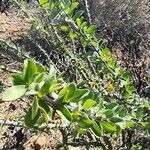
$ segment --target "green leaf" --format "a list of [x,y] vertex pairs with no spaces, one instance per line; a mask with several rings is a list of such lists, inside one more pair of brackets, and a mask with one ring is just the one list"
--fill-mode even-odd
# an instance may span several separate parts
[[54,84],[56,85],[52,85],[50,88],[50,92],[54,92],[59,90],[62,89],[62,85],[60,84]]
[[126,108],[123,106],[120,110],[119,112],[119,116],[122,117],[124,117],[126,114]]
[[135,127],[138,125],[134,122],[132,121],[127,121],[125,125],[126,128]]
[[79,28],[81,27],[81,22],[80,18],[77,18],[76,21]]
[[84,128],[88,128],[93,126],[93,121],[90,119],[88,117],[85,113],[82,113],[80,117],[80,120],[78,122],[80,126]]
[[76,87],[74,83],[71,84],[62,89],[59,94],[60,98],[62,95],[64,97],[63,101],[65,102],[69,102],[71,97],[73,96],[76,90]]
[[105,121],[102,121],[101,124],[104,130],[109,133],[114,133],[116,130],[116,126],[109,123]]
[[94,92],[87,90],[87,92],[82,96],[82,100],[85,101],[88,99],[95,99],[94,96]]
[[120,76],[126,81],[129,81],[130,80],[130,76],[129,73],[125,72]]
[[101,134],[101,130],[97,123],[93,123],[93,127],[92,125],[91,129],[96,136],[100,137],[102,133]]
[[34,82],[37,83],[41,82],[45,77],[46,75],[44,72],[39,74],[34,78]]
[[73,111],[72,112],[72,121],[74,122],[78,122],[79,118],[80,120],[81,113],[79,111],[75,110]]
[[30,128],[34,127],[36,123],[40,116],[40,112],[38,109],[38,111],[34,117],[33,119],[32,116],[32,106],[31,106],[26,115],[24,120],[25,126],[29,127]]
[[83,105],[83,109],[87,110],[88,109],[96,104],[96,102],[94,100],[90,99],[88,99],[88,101],[87,99]]
[[86,33],[91,35],[95,33],[96,29],[96,25],[93,25],[89,27],[86,31]]
[[69,26],[67,26],[63,25],[62,27],[61,25],[61,30],[65,32],[69,30]]
[[29,84],[33,82],[34,78],[33,79],[33,75],[37,72],[36,63],[34,60],[30,59],[26,60],[24,62],[23,77],[24,81]]
[[47,127],[47,123],[48,125],[46,118],[45,120],[45,116],[44,115],[40,115],[40,116],[36,122],[35,127],[36,125],[36,128],[40,129],[38,128],[43,128]]
[[26,83],[23,78],[22,74],[16,74],[12,75],[12,81],[14,85],[25,85]]
[[111,54],[109,49],[105,48],[106,49],[102,49],[101,54],[102,57],[106,59],[108,59],[109,58]]
[[53,80],[49,79],[47,79],[42,86],[39,92],[39,95],[40,97],[47,94],[48,93],[53,82]]
[[36,99],[34,99],[31,109],[31,119],[34,119],[35,118],[38,111],[38,100]]
[[49,120],[51,115],[51,111],[48,105],[44,100],[45,99],[39,99],[38,103],[39,107],[39,108],[44,114],[43,115],[45,119],[45,121],[47,124]]
[[108,110],[103,113],[106,115],[106,118],[110,118],[113,117],[113,111],[112,110]]
[[150,122],[142,122],[141,125],[146,128],[150,129]]
[[82,29],[83,28],[87,26],[87,22],[83,22],[81,25]]
[[46,77],[44,83],[41,88],[40,91],[39,95],[41,95],[39,96],[45,95],[50,91],[50,87],[51,87],[55,80],[56,75],[56,71],[54,67],[52,66],[51,66],[48,76]]
[[113,117],[108,119],[110,120],[110,121],[114,123],[121,122],[124,120],[120,117]]
[[69,109],[64,106],[59,106],[59,108],[57,108],[66,118],[68,121],[72,121],[72,116],[69,110],[67,110]]
[[119,138],[122,132],[122,128],[118,126],[117,125],[116,132],[116,133]]
[[81,16],[84,12],[85,11],[78,11],[78,13],[77,11],[73,17],[73,20],[75,20]]
[[143,108],[138,108],[136,112],[136,117],[137,119],[141,119],[143,116]]
[[12,101],[16,100],[20,98],[24,95],[27,90],[26,86],[24,85],[20,85],[16,86],[13,86],[9,88],[4,92],[2,96],[2,100],[7,101]]
[[86,132],[86,129],[80,128],[77,130],[78,134],[80,134],[80,136],[86,134],[87,130]]
[[136,88],[132,85],[134,84],[130,83],[126,85],[126,91],[130,94],[131,94],[136,91]]
[[84,95],[85,97],[88,92],[89,94],[89,91],[85,89],[77,89],[74,94],[70,99],[69,101],[72,102],[77,102],[81,100],[83,97],[84,99]]
[[49,0],[39,0],[40,5],[42,5],[46,3],[49,3]]
[[30,96],[33,95],[31,96],[38,95],[38,92],[34,90],[28,90],[25,94],[25,96]]
[[76,33],[72,32],[71,33],[70,31],[69,36],[72,40],[78,37]]
[[50,88],[54,82],[55,80],[55,69],[51,68],[49,73],[47,77],[45,78],[44,83],[41,88],[39,94],[39,95],[43,96],[41,95],[46,95],[48,92],[49,94]]
[[41,64],[40,63],[36,63],[37,72],[40,73],[46,72],[46,71],[45,67]]
[[106,107],[106,109],[112,109],[117,106],[117,103],[116,103],[112,102],[114,103],[109,103]]
[[117,61],[113,58],[109,58],[108,61],[108,66],[113,69],[115,69],[117,66]]
[[49,0],[39,0],[40,5],[45,9],[50,8],[50,4]]
[[79,4],[78,2],[73,2],[71,5],[71,7],[69,7],[66,9],[66,13],[70,15],[72,14],[74,10]]
[[58,15],[59,17],[60,10],[55,10],[51,11],[49,18],[50,17],[51,19],[55,19]]
[[79,2],[73,2],[71,6],[71,10],[74,10],[79,4]]

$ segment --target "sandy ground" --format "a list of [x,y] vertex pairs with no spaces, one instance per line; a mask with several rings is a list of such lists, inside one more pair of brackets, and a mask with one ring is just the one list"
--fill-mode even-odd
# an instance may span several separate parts
[[30,28],[30,24],[22,17],[18,16],[17,14],[7,13],[7,15],[4,13],[0,13],[0,38],[9,39],[13,40],[19,38],[20,35],[26,30]]

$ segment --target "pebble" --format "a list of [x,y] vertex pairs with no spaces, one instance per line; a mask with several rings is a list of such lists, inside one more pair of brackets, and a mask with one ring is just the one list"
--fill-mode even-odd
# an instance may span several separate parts
[[45,136],[40,136],[42,137],[38,137],[38,138],[35,142],[35,146],[36,150],[40,150],[43,146],[44,147],[45,144],[46,146],[46,142],[47,140]]

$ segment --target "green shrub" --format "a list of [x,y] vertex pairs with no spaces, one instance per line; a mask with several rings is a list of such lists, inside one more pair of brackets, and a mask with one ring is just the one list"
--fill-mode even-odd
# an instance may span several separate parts
[[[6,90],[3,94],[3,101],[21,100],[22,96],[32,96],[33,100],[32,104],[27,113],[24,120],[24,125],[29,128],[45,128],[52,119],[56,112],[58,113],[66,126],[71,126],[73,132],[75,137],[81,137],[79,136],[90,134],[96,139],[103,139],[105,147],[109,149],[114,146],[114,141],[122,135],[124,135],[125,131],[133,130],[133,132],[137,132],[141,127],[145,134],[148,134],[150,125],[149,122],[149,112],[150,106],[149,101],[138,96],[130,76],[123,68],[119,67],[119,64],[111,54],[108,48],[101,48],[101,41],[95,37],[96,29],[96,25],[88,25],[88,24],[82,15],[84,13],[77,10],[79,3],[75,2],[71,3],[70,1],[64,0],[55,1],[39,0],[40,4],[44,9],[46,14],[49,18],[48,26],[52,31],[53,35],[52,36],[55,40],[54,46],[57,45],[69,58],[74,60],[74,66],[78,73],[72,80],[72,83],[70,80],[64,81],[64,74],[57,73],[57,67],[55,64],[51,65],[49,71],[44,67],[32,59],[24,60],[24,67],[22,73],[12,75],[14,86]],[[39,24],[40,31],[48,34],[48,30],[44,29],[43,25]],[[124,147],[131,148],[130,140],[125,141]],[[78,44],[82,49],[78,54],[76,50]],[[73,44],[67,44],[65,39],[68,39]],[[87,50],[90,46],[90,51]],[[64,39],[62,35],[66,38]]]

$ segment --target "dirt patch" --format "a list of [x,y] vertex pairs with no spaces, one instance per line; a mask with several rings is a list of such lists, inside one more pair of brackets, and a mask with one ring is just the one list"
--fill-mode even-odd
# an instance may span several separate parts
[[30,28],[31,25],[22,17],[15,14],[9,13],[7,13],[7,15],[4,13],[0,13],[0,38],[14,40],[18,38],[19,38],[20,35],[25,31]]

